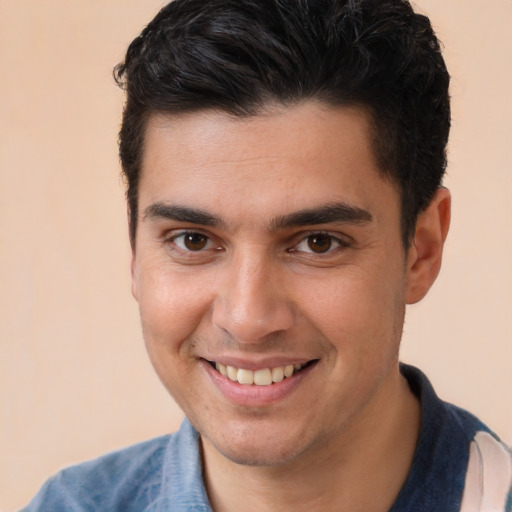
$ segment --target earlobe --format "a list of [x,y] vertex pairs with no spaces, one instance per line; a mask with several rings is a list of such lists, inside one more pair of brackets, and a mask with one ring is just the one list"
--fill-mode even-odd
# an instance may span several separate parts
[[439,188],[428,207],[418,217],[414,236],[409,249],[407,263],[407,276],[406,299],[407,304],[413,304],[420,301],[426,294],[436,279],[440,270],[444,245],[449,230],[451,210],[451,199],[450,192],[445,188]]

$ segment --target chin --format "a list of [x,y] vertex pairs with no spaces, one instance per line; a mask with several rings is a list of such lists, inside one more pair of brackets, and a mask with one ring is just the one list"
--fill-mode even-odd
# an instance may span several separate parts
[[275,430],[271,433],[264,430],[259,432],[255,429],[232,432],[225,430],[220,438],[214,438],[208,437],[206,442],[225,458],[236,464],[248,466],[264,466],[268,467],[284,465],[298,459],[308,450],[310,443],[308,443],[304,435],[294,435],[290,432],[279,432]]
[[269,447],[267,442],[267,446],[263,447],[254,445],[237,447],[238,448],[229,447],[226,449],[215,447],[223,456],[232,462],[240,465],[249,466],[272,467],[285,465],[297,459],[303,450],[292,449],[286,450],[281,446],[278,452]]

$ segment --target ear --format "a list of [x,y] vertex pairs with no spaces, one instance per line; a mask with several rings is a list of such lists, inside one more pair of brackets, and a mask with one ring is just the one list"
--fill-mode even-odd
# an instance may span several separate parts
[[134,298],[138,301],[138,290],[136,276],[136,255],[135,246],[136,242],[131,235],[132,231],[131,227],[132,221],[131,211],[129,205],[127,209],[128,232],[130,241],[131,253],[131,262],[130,266],[131,278],[131,291]]
[[418,217],[414,237],[408,250],[407,265],[407,275],[406,298],[407,304],[413,304],[420,301],[427,293],[437,277],[441,267],[443,248],[449,229],[451,213],[451,199],[450,192],[445,188],[439,188],[428,207]]
[[138,287],[136,271],[136,258],[135,253],[136,252],[132,251],[131,264],[131,289],[132,295],[138,302]]

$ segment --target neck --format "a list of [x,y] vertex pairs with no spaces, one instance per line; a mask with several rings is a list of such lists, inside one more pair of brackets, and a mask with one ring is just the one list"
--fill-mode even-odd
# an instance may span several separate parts
[[[382,396],[368,407],[353,423],[322,446],[313,446],[297,460],[278,466],[246,466],[234,463],[221,455],[207,440],[203,440],[203,447],[205,470],[205,482],[210,501],[215,512],[232,512],[243,510],[249,512],[272,511],[339,510],[385,512],[390,509],[406,479],[411,465],[419,432],[420,416],[419,404],[411,392],[405,379],[397,372],[395,380],[381,389]],[[395,396],[394,401],[385,395]]]

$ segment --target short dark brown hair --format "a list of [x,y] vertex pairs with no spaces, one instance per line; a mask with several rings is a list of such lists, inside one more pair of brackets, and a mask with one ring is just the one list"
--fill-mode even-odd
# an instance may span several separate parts
[[440,51],[440,46],[427,17],[416,13],[406,0],[174,0],[161,10],[129,47],[124,62],[115,67],[115,80],[126,90],[127,96],[119,140],[121,161],[127,185],[127,197],[131,214],[131,240],[135,241],[138,212],[138,189],[147,120],[154,113],[180,113],[211,109],[221,110],[236,116],[255,116],[269,103],[288,105],[308,100],[319,101],[331,106],[358,105],[368,110],[372,118],[374,150],[382,173],[396,183],[401,195],[403,241],[406,248],[414,232],[417,216],[429,203],[441,183],[446,166],[446,146],[450,127],[449,76]]

